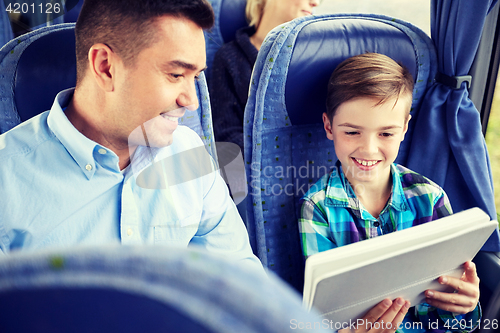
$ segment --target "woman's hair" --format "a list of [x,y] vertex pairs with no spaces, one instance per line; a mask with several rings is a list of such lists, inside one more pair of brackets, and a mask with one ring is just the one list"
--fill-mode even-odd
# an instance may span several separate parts
[[328,119],[332,120],[338,107],[343,103],[355,98],[368,97],[378,99],[378,105],[392,99],[407,98],[409,101],[407,116],[409,115],[411,105],[414,82],[411,74],[407,68],[397,63],[393,60],[385,55],[374,53],[366,53],[360,55],[354,56],[345,60],[339,64],[332,74],[329,81],[326,105]]
[[254,26],[257,28],[260,23],[264,10],[265,5],[267,0],[247,0],[246,9],[246,14],[247,22],[248,20],[250,26]]

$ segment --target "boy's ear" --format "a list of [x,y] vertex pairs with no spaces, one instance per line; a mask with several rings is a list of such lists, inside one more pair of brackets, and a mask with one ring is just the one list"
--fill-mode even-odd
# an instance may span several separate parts
[[408,129],[410,118],[411,120],[411,115],[408,115],[407,120],[406,120],[403,128],[402,139],[401,141],[403,141],[405,137],[405,135]]
[[333,140],[332,124],[331,123],[328,117],[326,112],[324,112],[323,115],[324,128],[326,133],[326,135],[329,140]]
[[114,78],[115,64],[117,56],[106,44],[99,43],[92,46],[89,51],[88,55],[89,63],[89,67],[91,74],[98,86],[106,92],[110,92],[114,90]]

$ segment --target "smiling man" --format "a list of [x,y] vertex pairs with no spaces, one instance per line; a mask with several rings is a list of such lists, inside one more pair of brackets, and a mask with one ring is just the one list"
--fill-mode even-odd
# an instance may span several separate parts
[[[206,0],[85,0],[76,27],[77,81],[76,88],[63,91],[58,94],[51,109],[0,136],[0,247],[3,253],[21,249],[37,249],[54,246],[66,246],[78,244],[97,245],[113,243],[131,244],[158,244],[184,246],[198,245],[210,251],[225,254],[230,258],[262,272],[262,266],[251,250],[245,227],[218,172],[213,171],[211,159],[204,159],[206,165],[193,165],[193,159],[182,158],[185,151],[205,151],[198,135],[187,127],[178,126],[178,120],[187,109],[194,110],[199,107],[194,82],[206,66],[204,37],[203,30],[212,27],[214,20],[213,10]],[[144,186],[139,180],[153,165],[160,165],[161,186]],[[182,182],[172,178],[199,167],[212,170],[212,172],[199,172],[200,177],[184,177]]]

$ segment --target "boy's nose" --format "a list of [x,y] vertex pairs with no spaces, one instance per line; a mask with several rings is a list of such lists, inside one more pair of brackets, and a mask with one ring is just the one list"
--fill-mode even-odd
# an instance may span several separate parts
[[369,154],[374,154],[378,152],[378,144],[377,139],[372,136],[368,136],[364,141],[362,146],[361,149],[364,153]]

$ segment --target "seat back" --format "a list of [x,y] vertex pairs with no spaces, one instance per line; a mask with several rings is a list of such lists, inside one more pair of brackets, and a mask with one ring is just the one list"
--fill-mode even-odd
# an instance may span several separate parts
[[215,17],[214,27],[208,31],[205,31],[206,52],[207,60],[207,69],[205,72],[207,81],[211,74],[211,67],[215,54],[222,45],[234,39],[237,30],[248,25],[245,15],[246,0],[209,0],[214,11]]
[[321,321],[313,314],[302,309],[300,296],[274,276],[267,277],[205,252],[184,248],[172,248],[155,246],[125,247],[119,245],[106,247],[56,249],[33,252],[19,252],[0,258],[0,330],[5,333],[16,332],[229,332],[289,332],[291,321],[304,322]]
[[326,137],[322,121],[322,113],[326,111],[325,102],[329,77],[337,65],[348,57],[367,52],[382,53],[404,64],[411,72],[415,80],[414,98],[411,113],[413,117],[405,140],[401,146],[397,162],[404,164],[411,139],[413,124],[418,116],[421,99],[436,71],[436,57],[434,47],[429,37],[419,29],[407,23],[389,17],[361,15],[326,15],[301,18],[273,30],[268,36],[260,51],[254,70],[244,120],[245,156],[250,198],[247,210],[249,235],[257,243],[257,254],[264,264],[299,290],[302,291],[304,262],[298,233],[299,200],[320,177],[331,170],[336,161],[334,146]]
[[84,1],[82,0],[73,0],[71,4],[70,5],[67,1],[66,6],[66,10],[64,15],[63,16],[64,23],[67,23],[76,22],[82,6]]
[[[4,79],[0,80],[0,134],[5,132],[30,118],[50,109],[58,92],[76,85],[76,65],[75,46],[74,23],[64,23],[42,28],[19,37],[6,44],[0,51],[0,74]],[[196,87],[200,105],[196,112],[188,110],[178,123],[191,128],[200,135],[212,157],[216,157],[213,135],[210,106],[208,98],[208,91],[205,78],[202,74],[199,81],[197,80]]]

